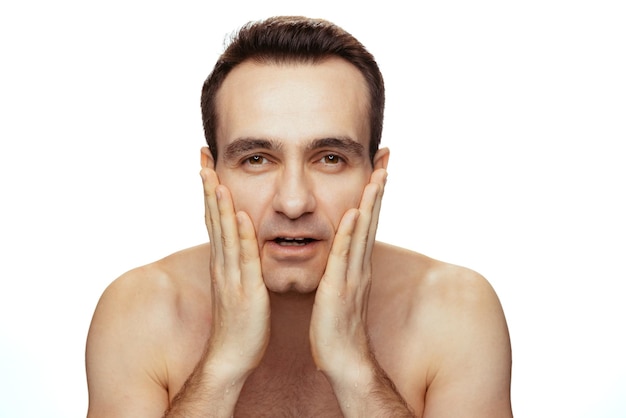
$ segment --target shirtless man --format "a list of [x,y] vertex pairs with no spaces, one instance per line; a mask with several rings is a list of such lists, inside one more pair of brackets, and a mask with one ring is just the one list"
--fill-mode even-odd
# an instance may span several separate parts
[[89,389],[89,417],[418,417],[510,417],[510,345],[506,323],[497,297],[487,281],[472,271],[430,259],[420,254],[374,241],[390,152],[379,147],[384,99],[382,79],[374,59],[354,38],[329,22],[297,18],[275,18],[244,27],[223,55],[204,85],[202,99],[203,120],[209,147],[201,150],[207,228],[211,243],[185,250],[125,274],[110,285],[98,304],[89,333],[86,360]]

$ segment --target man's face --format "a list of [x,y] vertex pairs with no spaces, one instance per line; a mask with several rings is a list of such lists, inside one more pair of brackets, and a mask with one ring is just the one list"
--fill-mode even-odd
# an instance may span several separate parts
[[[244,62],[228,75],[217,95],[218,126],[217,135],[218,160],[214,165],[220,181],[231,191],[236,211],[244,211],[250,216],[256,231],[265,283],[270,290],[277,292],[291,291],[310,292],[315,290],[324,271],[336,230],[343,215],[350,208],[358,207],[363,190],[373,170],[369,157],[368,91],[363,76],[354,66],[341,59],[330,59],[318,64],[297,64],[279,65]],[[385,167],[387,159],[387,150],[381,150],[375,160],[375,167]],[[203,158],[206,164],[214,164],[206,151]]]

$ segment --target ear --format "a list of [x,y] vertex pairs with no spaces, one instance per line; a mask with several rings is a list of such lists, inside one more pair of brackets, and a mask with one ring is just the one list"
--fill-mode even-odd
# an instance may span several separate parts
[[211,153],[210,149],[207,147],[202,147],[201,150],[201,167],[203,168],[207,168],[214,169],[215,167],[215,162]]
[[373,162],[373,166],[374,170],[382,168],[387,169],[390,153],[389,149],[385,147],[386,148],[382,148],[378,149],[374,157]]

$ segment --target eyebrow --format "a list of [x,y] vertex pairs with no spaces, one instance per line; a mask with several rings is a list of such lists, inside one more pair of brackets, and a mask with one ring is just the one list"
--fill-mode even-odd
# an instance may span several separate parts
[[363,145],[349,137],[331,137],[327,138],[322,138],[314,140],[309,144],[307,146],[307,151],[312,151],[323,148],[331,148],[340,150],[354,157],[362,157],[364,154],[364,149]]
[[[269,139],[251,138],[239,138],[227,145],[224,152],[224,161],[230,161],[235,160],[241,155],[254,150],[270,150],[277,151],[282,148],[282,144],[277,141]],[[365,151],[363,145],[349,137],[328,137],[316,139],[307,144],[306,151],[311,152],[319,149],[330,148],[340,150],[354,157],[359,158],[363,156]]]
[[240,138],[227,145],[224,152],[224,159],[227,161],[237,158],[239,155],[244,154],[250,151],[259,149],[274,150],[279,150],[282,145],[275,141],[266,139],[248,138]]

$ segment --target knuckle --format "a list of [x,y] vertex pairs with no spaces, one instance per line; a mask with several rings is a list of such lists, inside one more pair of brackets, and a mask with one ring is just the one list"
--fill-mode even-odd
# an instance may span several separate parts
[[224,249],[227,250],[231,250],[236,247],[237,243],[237,240],[232,237],[223,235],[221,237],[222,244]]
[[246,248],[242,248],[241,252],[240,253],[240,259],[243,264],[248,264],[252,262],[256,259],[256,257],[253,252]]
[[213,230],[219,230],[220,228],[220,224],[219,220],[213,217],[209,216],[209,222]]

